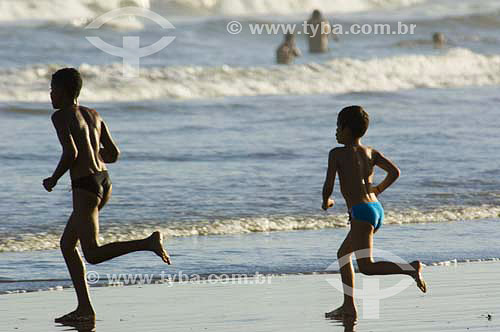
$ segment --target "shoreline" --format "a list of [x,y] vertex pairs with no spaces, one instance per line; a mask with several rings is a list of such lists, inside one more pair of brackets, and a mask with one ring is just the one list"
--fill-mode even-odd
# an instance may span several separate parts
[[[222,273],[200,274],[184,274],[180,270],[180,276],[192,278],[188,282],[195,282],[194,278],[199,278],[201,282],[210,282],[211,278],[216,277],[227,280],[250,279],[261,277],[271,278],[282,277],[304,276],[325,275],[337,275],[341,272],[337,270],[330,270],[326,271],[297,272],[283,273],[259,273],[258,271],[252,274],[238,273]],[[150,284],[181,283],[184,281],[179,279],[179,273],[173,273],[178,278],[165,280],[151,273],[152,277],[149,283],[143,283],[139,282],[133,283],[109,283],[102,282],[91,285],[91,288],[122,287],[142,286]],[[440,267],[455,266],[463,264],[475,264],[500,262],[500,257],[493,257],[481,259],[466,259],[462,260],[454,259],[445,261],[426,263],[422,263],[424,267]],[[60,291],[68,289],[73,289],[73,286],[66,286],[56,285],[56,286],[43,289],[39,289],[27,290],[23,289],[8,291],[0,291],[0,295],[22,294],[38,292],[45,292]],[[38,280],[0,280],[0,284],[47,282],[71,282],[71,279],[42,279]],[[140,274],[126,274],[124,273],[120,275],[128,275],[135,276]],[[359,273],[355,264],[355,272]],[[165,274],[170,277],[172,274]]]

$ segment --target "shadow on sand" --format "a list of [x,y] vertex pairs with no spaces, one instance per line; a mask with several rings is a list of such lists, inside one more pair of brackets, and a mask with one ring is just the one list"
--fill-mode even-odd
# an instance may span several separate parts
[[96,332],[96,322],[94,321],[90,321],[88,322],[71,322],[57,323],[56,327],[57,327],[59,331],[68,331],[89,332]]
[[337,318],[339,319],[331,318],[327,318],[327,320],[331,321],[332,325],[336,327],[343,326],[344,328],[344,332],[355,332],[356,330],[357,321],[350,317],[347,317],[343,318]]

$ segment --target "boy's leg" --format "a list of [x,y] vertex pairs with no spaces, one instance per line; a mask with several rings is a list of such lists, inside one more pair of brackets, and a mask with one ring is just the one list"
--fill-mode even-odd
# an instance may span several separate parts
[[349,232],[342,244],[337,253],[344,293],[344,301],[342,306],[326,314],[326,318],[341,318],[346,315],[356,317],[357,313],[353,299],[354,283],[354,271],[352,261],[352,251],[351,237],[350,239],[351,232]]
[[73,193],[74,216],[78,230],[78,234],[84,255],[87,261],[92,264],[98,264],[122,255],[137,251],[152,251],[162,258],[164,262],[170,263],[169,256],[163,248],[161,234],[158,232],[153,233],[150,237],[140,240],[110,243],[102,246],[98,245],[99,227],[99,221],[98,217],[101,199],[94,194],[87,191],[74,188]]
[[424,292],[426,292],[426,285],[421,276],[422,264],[418,261],[412,262],[411,264],[403,263],[396,263],[385,261],[374,262],[372,257],[373,241],[374,227],[368,222],[353,220],[351,228],[351,240],[354,251],[356,255],[358,267],[360,272],[367,275],[386,275],[401,274],[410,276],[415,279],[419,288]]
[[344,301],[343,306],[344,312],[347,312],[353,314],[356,312],[355,305],[353,298],[354,284],[354,270],[352,262],[352,254],[353,252],[351,240],[351,230],[339,249],[337,255],[339,260],[341,276],[343,284],[344,292]]
[[[77,296],[78,302],[78,306],[76,310],[70,314],[77,314],[77,316],[86,316],[90,318],[96,317],[91,304],[88,286],[85,277],[85,266],[78,251],[77,246],[78,239],[75,221],[72,214],[69,219],[61,238],[60,244],[61,250],[70,274]],[[57,318],[56,321],[65,320],[64,317]]]

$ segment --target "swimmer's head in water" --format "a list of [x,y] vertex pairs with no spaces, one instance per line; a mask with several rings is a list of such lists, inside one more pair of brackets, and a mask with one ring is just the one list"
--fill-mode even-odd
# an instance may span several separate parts
[[285,40],[288,42],[294,42],[295,40],[295,35],[292,33],[287,33],[285,36]]
[[440,32],[437,32],[433,34],[433,41],[435,44],[439,44],[441,45],[446,43],[446,38],[444,34]]
[[336,136],[339,143],[344,144],[354,139],[364,136],[369,126],[369,116],[365,110],[360,106],[350,106],[345,108],[339,113],[337,123],[337,129]]
[[79,96],[82,86],[82,79],[80,73],[76,69],[72,68],[65,68],[58,71],[52,75],[51,86],[51,96],[52,104],[55,109],[59,109],[69,102],[74,102]]
[[321,12],[318,10],[314,10],[312,16],[313,19],[320,19],[322,16]]

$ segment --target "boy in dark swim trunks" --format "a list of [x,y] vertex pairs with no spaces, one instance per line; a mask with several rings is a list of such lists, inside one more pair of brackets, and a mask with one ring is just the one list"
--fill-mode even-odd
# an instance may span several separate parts
[[[368,275],[379,275],[402,274],[410,276],[414,278],[420,290],[425,293],[427,290],[425,282],[422,277],[422,265],[420,261],[415,261],[410,264],[399,264],[384,261],[374,262],[372,255],[373,236],[381,227],[384,217],[384,210],[377,197],[396,181],[400,175],[400,171],[395,164],[375,149],[361,145],[361,139],[368,129],[369,121],[369,115],[359,106],[351,106],[342,110],[338,117],[336,137],[338,142],[345,146],[330,150],[327,175],[323,189],[323,202],[322,207],[325,211],[333,206],[334,202],[331,197],[337,172],[339,175],[341,191],[348,208],[352,227],[337,253],[341,267],[341,275],[344,286],[344,302],[341,307],[326,314],[326,318],[357,320],[357,312],[351,291],[354,287],[354,272],[351,258],[353,253],[356,255],[358,268],[361,273]],[[373,186],[374,169],[376,165],[387,172],[386,178],[377,186]]]
[[51,98],[53,107],[57,110],[51,117],[62,147],[62,155],[53,175],[43,181],[44,188],[50,193],[60,179],[69,169],[72,182],[73,210],[60,241],[61,250],[71,276],[78,300],[78,306],[75,311],[56,319],[56,322],[65,323],[88,321],[95,321],[95,313],[90,300],[85,268],[77,248],[77,243],[79,239],[85,259],[91,264],[98,264],[122,255],[137,251],[150,251],[160,256],[165,263],[170,264],[170,257],[163,247],[161,232],[155,232],[149,237],[144,239],[100,245],[98,241],[99,235],[99,212],[110,199],[112,187],[105,163],[115,163],[120,153],[104,121],[96,111],[79,105],[77,101],[82,85],[80,74],[74,68],[66,68],[58,71],[52,76],[51,87]]

